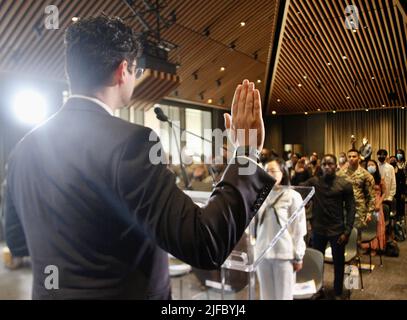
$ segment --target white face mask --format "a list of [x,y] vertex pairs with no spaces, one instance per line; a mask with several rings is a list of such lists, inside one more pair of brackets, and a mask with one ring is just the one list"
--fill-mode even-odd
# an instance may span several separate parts
[[374,174],[376,171],[376,167],[374,166],[368,166],[368,172],[372,174]]

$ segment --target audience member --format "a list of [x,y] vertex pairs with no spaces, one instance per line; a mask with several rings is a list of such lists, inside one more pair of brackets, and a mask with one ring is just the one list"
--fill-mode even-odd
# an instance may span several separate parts
[[341,152],[339,155],[338,162],[337,171],[342,170],[340,169],[345,169],[348,164],[347,161],[346,153],[345,152]]
[[[377,236],[370,244],[371,254],[375,255],[377,250],[384,250],[386,245],[385,224],[385,220],[383,210],[383,203],[385,195],[385,189],[386,187],[383,179],[380,174],[377,162],[374,160],[369,160],[367,164],[367,169],[369,173],[373,176],[375,184],[374,186],[375,196],[375,214],[377,221]],[[366,244],[365,249],[367,249],[370,245]]]
[[[302,260],[305,253],[306,245],[304,239],[306,232],[306,222],[305,211],[303,208],[298,217],[291,223],[273,248],[270,249],[262,263],[258,267],[257,274],[259,279],[260,289],[260,296],[262,300],[292,300],[295,281],[295,272],[299,271],[302,267]],[[300,194],[292,189],[277,188],[280,186],[289,185],[289,180],[283,159],[274,159],[265,166],[267,171],[276,181],[276,185],[266,201],[267,207],[259,217],[257,227],[257,235],[255,253],[258,256],[267,246],[277,234],[282,227],[286,225],[291,216],[295,213],[302,203],[302,198]]]
[[386,186],[386,190],[384,200],[384,210],[386,221],[390,216],[390,212],[394,213],[395,209],[395,205],[393,201],[396,193],[396,182],[395,171],[393,167],[388,163],[386,161],[388,154],[387,150],[381,149],[377,151],[377,156],[379,161],[378,165],[381,177],[383,178]]
[[375,205],[374,179],[370,173],[359,165],[359,151],[355,149],[350,149],[348,152],[348,167],[338,172],[338,175],[343,176],[352,184],[356,205],[355,226],[360,232],[360,228],[364,227],[371,218],[374,211]]
[[[337,176],[336,171],[337,163],[336,156],[327,154],[323,158],[321,164],[323,174],[320,176],[315,176],[300,185],[315,187],[315,194],[312,200],[313,204],[313,213],[311,222],[312,226],[312,243],[314,248],[325,254],[326,246],[328,242],[331,244],[334,267],[334,289],[336,299],[341,299],[343,288],[345,254],[345,247],[347,243],[354,224],[355,214],[355,202],[352,184],[343,177]],[[343,213],[346,212],[346,217]]]
[[403,159],[400,155],[403,155],[400,150],[399,150],[397,154],[398,157],[394,156],[390,157],[390,166],[394,167],[396,179],[396,192],[395,196],[396,206],[397,220],[401,220],[405,218],[405,208],[406,184],[406,175],[403,169],[403,165],[398,162],[398,158]]
[[366,165],[371,158],[372,151],[372,147],[371,144],[368,143],[368,140],[366,136],[362,138],[362,144],[359,150],[361,159]]

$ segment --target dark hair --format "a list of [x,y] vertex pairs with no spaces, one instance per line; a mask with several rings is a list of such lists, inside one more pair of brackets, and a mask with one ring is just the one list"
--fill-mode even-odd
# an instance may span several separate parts
[[114,72],[124,59],[129,63],[128,69],[131,74],[133,62],[140,56],[141,48],[138,39],[132,28],[126,25],[120,18],[100,16],[80,20],[67,28],[64,39],[65,47],[65,69],[72,93],[87,93],[98,88],[106,85]]
[[359,156],[360,154],[359,150],[358,150],[354,148],[351,148],[353,149],[348,150],[347,154],[351,152],[356,152]]
[[[405,151],[402,149],[397,149],[396,152],[396,156],[398,153],[402,154],[403,157],[401,161],[405,161],[406,160],[405,155]],[[398,158],[397,159],[398,161]]]
[[377,155],[385,154],[383,155],[388,156],[388,154],[387,150],[383,149],[379,149],[377,152]]
[[372,175],[374,178],[376,186],[377,184],[378,186],[381,182],[381,177],[378,165],[376,161],[371,159],[367,162],[366,167],[368,167],[368,163],[371,162],[373,162],[374,163],[376,168],[376,172],[373,174]]
[[332,158],[333,159],[335,164],[337,164],[337,159],[335,155],[331,154],[325,154],[322,158],[322,160],[328,157]]
[[280,170],[282,173],[283,174],[282,179],[280,183],[280,185],[290,185],[290,181],[288,171],[286,167],[285,162],[283,159],[279,158],[275,158],[268,162],[269,163],[275,161],[279,166]]

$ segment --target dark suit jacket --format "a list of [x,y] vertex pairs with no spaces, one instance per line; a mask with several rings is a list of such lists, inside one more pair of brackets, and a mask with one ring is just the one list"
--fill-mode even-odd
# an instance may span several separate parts
[[[33,299],[170,299],[170,287],[167,252],[195,267],[210,269],[219,267],[231,251],[274,184],[274,180],[259,167],[256,173],[248,176],[238,175],[238,164],[229,165],[222,180],[215,189],[206,207],[200,208],[175,185],[174,175],[162,164],[153,164],[149,159],[149,152],[155,152],[160,145],[152,130],[113,117],[98,105],[85,99],[71,98],[58,113],[23,138],[10,155],[7,179],[6,202],[6,241],[14,256],[31,255],[33,268]],[[44,282],[48,275],[44,271],[47,265],[55,265],[59,272],[59,290],[45,289]],[[149,141],[150,136],[156,141]]]

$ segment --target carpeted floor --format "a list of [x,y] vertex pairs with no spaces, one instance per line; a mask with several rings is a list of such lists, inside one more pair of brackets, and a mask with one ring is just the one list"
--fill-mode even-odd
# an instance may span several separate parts
[[[351,296],[351,300],[407,300],[407,241],[399,242],[400,254],[399,258],[394,258],[383,256],[383,267],[379,267],[379,256],[373,257],[374,269],[371,273],[364,271],[363,274],[364,290],[353,290]],[[31,295],[31,288],[32,276],[29,261],[25,262],[23,267],[17,270],[12,271],[5,268],[1,256],[0,261],[0,300],[7,299],[30,299]],[[197,276],[193,271],[185,275],[172,278],[173,299],[182,299],[217,300],[221,299],[220,289],[207,289],[199,280],[202,275]],[[332,299],[333,266],[325,263],[324,282],[324,296],[320,299]],[[229,293],[224,296],[225,299],[247,299],[249,295],[246,288],[234,293]],[[369,255],[362,255],[362,263],[369,263]],[[0,243],[0,251],[4,247],[4,243]],[[238,279],[244,279],[244,275]]]

